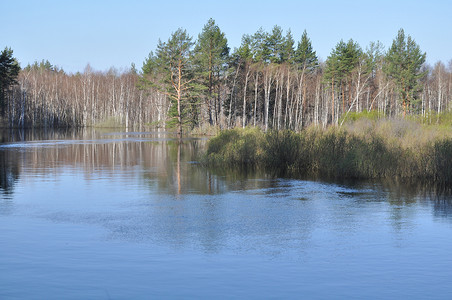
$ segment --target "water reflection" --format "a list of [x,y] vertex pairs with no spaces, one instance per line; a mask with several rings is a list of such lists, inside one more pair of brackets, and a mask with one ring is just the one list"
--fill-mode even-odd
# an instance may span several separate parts
[[[49,292],[57,298],[89,299],[98,297],[89,293],[93,287],[108,289],[113,298],[135,299],[148,295],[165,297],[176,291],[175,299],[190,295],[194,298],[213,298],[219,294],[232,295],[231,290],[244,298],[256,297],[291,298],[303,295],[313,299],[321,291],[320,299],[336,294],[339,298],[406,298],[450,295],[446,279],[450,278],[450,242],[445,237],[451,233],[452,203],[446,189],[416,183],[404,185],[396,182],[333,182],[276,178],[251,170],[206,169],[197,163],[198,155],[204,149],[206,140],[188,138],[181,141],[164,132],[138,132],[132,133],[88,131],[64,132],[13,133],[7,132],[0,145],[0,250],[0,264],[6,272],[0,272],[0,298],[4,295],[21,298],[48,298]],[[199,295],[210,288],[213,292]]]
[[[207,169],[196,163],[206,144],[206,139],[187,138],[180,141],[167,132],[117,132],[93,130],[36,130],[34,131],[0,131],[0,190],[3,199],[11,198],[16,184],[22,174],[44,178],[50,174],[56,175],[70,170],[79,171],[87,182],[101,178],[114,178],[125,185],[138,183],[154,193],[165,195],[215,195],[235,191],[247,191],[254,190],[262,192],[273,197],[291,198],[295,190],[287,182],[283,184],[264,173],[254,170]],[[391,211],[394,227],[406,225],[405,221],[411,218],[410,205],[418,205],[432,207],[434,216],[452,220],[451,188],[434,186],[425,183],[390,181],[366,182],[351,181],[324,183],[336,187],[345,187],[336,192],[335,197],[352,200],[345,202],[350,206],[362,207],[371,202],[389,203]],[[299,193],[296,199],[312,200],[316,196]],[[205,204],[205,209],[217,211],[216,204],[211,201]]]
[[19,167],[13,156],[10,152],[0,151],[0,190],[4,196],[10,195],[13,191],[14,184],[18,180],[19,176]]

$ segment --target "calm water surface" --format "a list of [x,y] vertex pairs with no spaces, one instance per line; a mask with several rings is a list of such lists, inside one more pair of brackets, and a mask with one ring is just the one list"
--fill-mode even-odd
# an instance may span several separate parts
[[452,197],[414,185],[406,187],[385,183],[363,183],[345,184],[273,178],[262,174],[244,174],[205,169],[196,162],[198,153],[203,150],[206,141],[202,139],[185,139],[181,145],[169,134],[152,132],[130,133],[69,132],[2,133],[0,147],[0,299],[100,299],[221,298],[392,299],[450,299],[452,292]]

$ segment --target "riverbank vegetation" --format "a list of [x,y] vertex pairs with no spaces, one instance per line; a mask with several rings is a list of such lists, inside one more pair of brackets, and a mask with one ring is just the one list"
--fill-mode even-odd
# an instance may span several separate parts
[[324,127],[332,125],[339,126],[354,113],[371,111],[380,117],[420,118],[428,123],[437,123],[441,113],[450,111],[452,102],[452,63],[437,62],[433,65],[426,64],[426,55],[412,37],[401,29],[387,49],[378,40],[363,47],[352,39],[338,41],[325,61],[319,58],[306,31],[298,39],[289,31],[275,25],[269,32],[261,28],[252,34],[244,34],[239,48],[229,49],[227,38],[215,21],[210,19],[195,38],[182,28],[176,30],[167,40],[159,41],[157,47],[145,58],[141,70],[133,66],[125,70],[95,71],[88,64],[82,72],[68,73],[46,60],[20,67],[10,47],[1,52],[0,127],[83,127],[109,124],[129,128],[137,128],[151,124],[187,134],[193,130],[197,132],[208,132],[239,127],[258,127],[265,131],[289,129],[298,132],[313,125]]
[[452,133],[450,129],[450,114],[438,116],[445,122],[437,125],[425,125],[417,121],[402,119],[374,119],[355,115],[354,121],[345,121],[342,127],[331,126],[325,129],[317,126],[311,126],[298,133],[288,130],[271,130],[267,132],[253,128],[225,130],[210,140],[204,158],[204,163],[209,166],[215,166],[243,168],[260,168],[279,176],[339,179],[386,179],[424,180],[441,184],[452,184]]

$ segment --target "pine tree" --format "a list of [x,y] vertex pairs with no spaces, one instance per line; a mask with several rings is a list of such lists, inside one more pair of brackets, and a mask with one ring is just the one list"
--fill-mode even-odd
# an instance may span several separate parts
[[253,58],[253,54],[252,47],[253,37],[247,34],[246,34],[242,36],[242,41],[240,46],[235,52],[233,56],[238,57],[243,60],[252,60]]
[[283,41],[281,52],[281,60],[282,62],[286,62],[290,64],[293,64],[295,57],[295,53],[294,46],[295,42],[293,38],[292,34],[290,30],[288,30],[285,37]]
[[319,63],[317,58],[316,53],[313,49],[310,39],[308,38],[306,30],[304,30],[303,34],[295,52],[295,62],[299,67],[299,69],[303,70],[307,69],[307,70],[311,71],[318,67]]
[[282,28],[276,25],[273,28],[271,33],[266,35],[266,44],[268,48],[268,56],[269,62],[278,64],[283,62],[283,58],[284,44],[285,41],[282,32],[283,34]]
[[166,43],[159,40],[155,56],[152,51],[143,65],[143,81],[147,84],[154,87],[163,92],[167,95],[172,103],[169,114],[173,118],[168,121],[169,126],[177,125],[178,130],[178,135],[181,136],[183,125],[188,122],[193,122],[193,118],[185,120],[185,117],[192,107],[190,101],[193,99],[191,94],[196,87],[194,83],[194,73],[191,65],[192,49],[193,45],[192,38],[187,34],[186,30],[180,28],[173,33]]
[[194,51],[195,55],[194,60],[198,74],[200,77],[200,83],[208,93],[204,93],[205,103],[207,104],[208,112],[209,124],[213,125],[213,110],[215,113],[215,120],[217,120],[217,104],[215,100],[218,93],[215,93],[215,88],[219,93],[220,76],[224,74],[229,56],[229,49],[227,45],[227,40],[225,35],[215,23],[215,21],[211,18],[204,27],[198,38]]
[[400,29],[396,38],[394,39],[391,47],[386,54],[386,63],[384,67],[384,70],[388,77],[393,80],[398,88],[399,99],[401,100],[403,108],[403,115],[405,116],[407,111],[415,101],[422,88],[422,86],[419,81],[426,73],[421,71],[421,68],[425,61],[426,54],[421,52],[420,48],[409,35],[406,37],[403,29]]
[[253,55],[253,58],[255,62],[261,62],[265,63],[269,62],[270,53],[270,49],[268,45],[267,33],[261,27],[251,38],[251,47]]
[[5,111],[6,105],[6,96],[11,86],[17,83],[17,79],[20,69],[19,63],[17,61],[13,56],[13,49],[6,47],[0,54],[0,105],[1,115],[3,116]]
[[336,45],[331,54],[327,59],[324,80],[331,84],[332,94],[332,103],[333,111],[332,109],[333,122],[337,121],[339,116],[337,114],[335,120],[335,88],[340,87],[340,90],[342,98],[342,111],[345,112],[346,96],[345,92],[348,88],[349,94],[349,103],[351,91],[350,85],[351,85],[353,71],[356,69],[363,54],[361,47],[351,39],[346,43],[342,40]]

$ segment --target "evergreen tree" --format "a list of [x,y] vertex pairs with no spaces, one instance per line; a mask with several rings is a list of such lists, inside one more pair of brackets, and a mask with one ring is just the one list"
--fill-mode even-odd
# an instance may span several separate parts
[[254,61],[257,62],[269,62],[270,53],[270,49],[268,45],[267,33],[261,28],[252,36],[251,41],[251,47],[253,55]]
[[247,34],[246,34],[242,36],[242,41],[240,46],[235,52],[233,56],[239,58],[243,60],[252,60],[253,58],[253,51],[252,49],[253,37]]
[[350,93],[351,76],[358,64],[363,54],[361,47],[351,39],[346,43],[342,40],[336,45],[331,54],[327,59],[326,64],[324,79],[326,82],[331,84],[332,94],[332,105],[333,109],[332,112],[333,122],[338,120],[336,114],[336,120],[334,119],[335,115],[335,88],[340,87],[340,91],[342,96],[342,111],[345,111],[345,97],[346,99],[345,91],[348,87]]
[[333,84],[341,81],[344,75],[342,68],[343,68],[342,59],[342,54],[345,50],[346,46],[342,39],[335,47],[327,58],[326,62],[326,66],[324,72],[324,80]]
[[342,68],[345,72],[345,76],[350,76],[352,72],[357,66],[359,60],[363,54],[363,52],[361,48],[357,42],[354,42],[351,38],[347,43],[341,54],[340,61],[341,59]]
[[168,125],[176,125],[178,129],[178,135],[182,136],[182,129],[184,124],[195,121],[191,118],[185,119],[185,118],[192,108],[192,93],[196,88],[194,81],[194,73],[191,64],[192,49],[193,45],[192,38],[187,34],[186,30],[180,28],[170,36],[166,43],[159,41],[155,55],[151,52],[149,56],[143,65],[143,78],[146,84],[155,87],[166,94],[172,103],[169,114],[173,118],[169,120]]
[[427,73],[421,71],[422,66],[425,62],[426,54],[421,52],[420,48],[410,36],[405,36],[404,30],[400,29],[396,38],[394,39],[391,47],[386,54],[386,63],[384,69],[385,73],[393,80],[398,88],[399,98],[401,100],[403,108],[403,115],[405,116],[407,111],[416,99],[422,88],[419,80]]
[[306,29],[303,34],[295,52],[295,57],[294,59],[299,68],[303,70],[306,69],[310,71],[314,70],[319,65],[317,56],[315,51],[313,50],[311,42],[307,35]]
[[283,62],[284,56],[283,58],[284,44],[284,40],[282,28],[276,25],[273,28],[271,33],[266,35],[266,44],[268,48],[268,58],[270,63],[276,63],[278,64]]
[[293,38],[292,34],[290,30],[288,30],[285,37],[283,41],[281,52],[281,61],[284,62],[291,64],[294,62],[295,57],[295,53],[294,46],[295,42]]
[[200,83],[207,91],[207,95],[204,94],[205,102],[207,104],[208,110],[209,123],[213,125],[213,118],[212,113],[216,111],[216,98],[215,87],[218,93],[219,92],[220,76],[225,72],[229,55],[229,49],[227,45],[227,40],[225,35],[215,23],[215,21],[211,18],[204,27],[201,33],[200,33],[194,50],[195,56],[194,60],[196,65],[197,71],[200,76]]
[[379,64],[380,66],[384,56],[384,47],[382,43],[378,41],[376,42],[371,42],[367,48],[366,51],[366,57],[365,55],[367,72],[371,74],[372,77],[375,77],[376,74],[375,74]]
[[0,105],[1,115],[3,116],[5,111],[6,103],[6,95],[9,90],[11,86],[17,83],[17,79],[20,69],[19,63],[17,61],[13,56],[13,49],[6,47],[0,54]]

